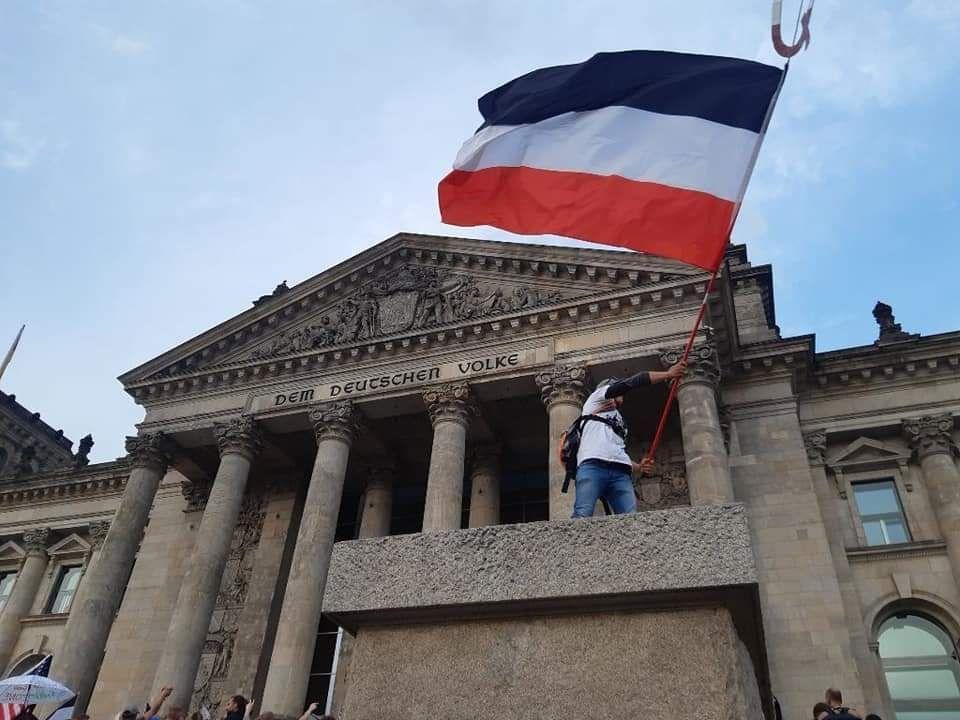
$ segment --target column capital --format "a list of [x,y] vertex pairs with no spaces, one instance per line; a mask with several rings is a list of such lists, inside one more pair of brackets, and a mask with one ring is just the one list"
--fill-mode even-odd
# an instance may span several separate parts
[[109,520],[91,522],[88,526],[88,534],[91,545],[91,549],[95,551],[101,548],[108,532],[111,524]]
[[214,432],[221,457],[230,453],[242,455],[251,461],[263,448],[263,435],[253,417],[249,415],[242,415],[228,422],[214,424]]
[[52,533],[50,527],[44,527],[27,530],[23,532],[23,544],[27,554],[36,553],[40,553],[45,554]]
[[[720,379],[720,371],[716,346],[713,342],[708,341],[694,346],[689,354],[687,369],[681,381],[681,387],[695,383],[702,383],[716,389]],[[683,348],[673,348],[661,352],[660,361],[664,367],[669,367],[679,362],[683,355]]]
[[313,426],[316,439],[319,442],[328,439],[337,439],[349,445],[352,443],[360,428],[360,416],[351,400],[342,400],[318,404],[309,413],[309,418]]
[[559,364],[554,367],[537,374],[535,380],[540,389],[541,399],[548,410],[556,403],[564,403],[582,407],[588,394],[586,385],[588,373],[586,367],[582,365],[569,365]]
[[821,429],[808,432],[803,435],[803,441],[810,465],[825,465],[826,435],[826,431]]
[[160,432],[145,433],[134,436],[127,436],[125,445],[132,467],[147,467],[164,471],[170,462],[170,444],[164,433]]
[[951,454],[955,449],[952,437],[954,422],[952,415],[948,413],[940,415],[932,415],[902,420],[902,431],[910,446],[917,454],[920,459],[934,454],[941,453]]
[[472,417],[477,414],[477,406],[468,383],[450,383],[429,388],[423,392],[423,399],[426,405],[433,427],[442,422],[455,422],[467,427]]

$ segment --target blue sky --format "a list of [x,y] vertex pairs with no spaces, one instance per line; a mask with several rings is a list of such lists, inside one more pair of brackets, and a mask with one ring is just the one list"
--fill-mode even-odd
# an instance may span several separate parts
[[[0,13],[0,346],[9,343],[22,321],[29,327],[1,386],[74,440],[93,432],[95,461],[117,457],[143,412],[122,390],[115,376],[241,311],[282,280],[294,284],[401,230],[509,239],[495,230],[448,228],[439,223],[434,190],[462,142],[479,123],[475,101],[482,93],[534,67],[581,61],[597,51],[642,48],[724,54],[771,62],[768,0],[613,2],[534,0],[255,3],[237,0],[149,3],[71,2],[5,2]],[[928,334],[960,329],[956,276],[960,263],[957,141],[960,3],[944,0],[855,2],[820,0],[813,16],[811,50],[795,59],[733,238],[748,245],[753,263],[774,263],[778,320],[784,335],[816,332],[818,350],[871,343],[877,332],[870,311],[877,298],[890,302],[906,330]],[[798,3],[787,0],[783,15],[792,18]]]

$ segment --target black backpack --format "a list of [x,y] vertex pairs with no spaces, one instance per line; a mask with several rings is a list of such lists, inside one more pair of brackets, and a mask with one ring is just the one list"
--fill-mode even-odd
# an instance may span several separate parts
[[561,491],[564,493],[568,492],[570,481],[576,477],[578,463],[577,459],[582,437],[582,431],[586,422],[593,420],[607,425],[621,438],[626,439],[628,432],[626,427],[621,423],[606,417],[591,414],[579,416],[561,436],[559,447],[560,461],[566,471]]

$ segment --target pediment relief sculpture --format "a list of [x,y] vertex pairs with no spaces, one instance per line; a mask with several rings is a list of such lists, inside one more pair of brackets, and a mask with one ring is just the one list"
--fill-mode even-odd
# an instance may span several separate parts
[[260,344],[245,357],[250,360],[260,360],[383,336],[534,308],[564,299],[559,291],[521,286],[510,287],[437,268],[403,265],[392,276],[376,280],[343,300],[313,322],[281,333]]

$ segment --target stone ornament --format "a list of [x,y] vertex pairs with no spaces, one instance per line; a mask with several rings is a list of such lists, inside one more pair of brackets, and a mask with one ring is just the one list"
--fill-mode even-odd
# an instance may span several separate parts
[[343,400],[319,404],[309,412],[309,419],[313,425],[316,438],[318,442],[328,439],[337,439],[350,445],[360,429],[360,416],[351,400]]
[[911,448],[922,458],[935,453],[944,453],[953,454],[957,449],[952,438],[954,423],[953,416],[948,413],[943,415],[925,416],[904,420],[902,424],[903,432]]
[[185,513],[204,511],[212,485],[210,481],[194,481],[189,479],[181,482],[181,493],[186,501]]
[[[716,347],[711,341],[693,347],[688,357],[688,364],[686,372],[681,381],[681,387],[693,383],[698,382],[707,384],[714,388],[718,386],[720,379],[720,370]],[[683,348],[676,348],[663,351],[660,357],[661,363],[666,369],[679,362],[683,355]]]
[[826,439],[826,432],[823,430],[816,430],[808,433],[804,434],[803,439],[805,448],[810,464],[815,465],[821,465],[825,464]]
[[338,304],[316,322],[283,332],[258,346],[247,357],[251,360],[260,360],[414,330],[529,309],[561,300],[561,294],[528,287],[517,287],[505,292],[500,285],[478,282],[473,276],[457,274],[438,268],[403,265],[388,277],[375,280]]
[[163,471],[170,462],[170,449],[169,442],[161,431],[154,433],[146,433],[136,436],[127,436],[125,445],[132,467],[149,467]]
[[38,528],[29,530],[23,532],[23,546],[27,553],[45,553],[52,533],[51,528]]
[[471,417],[477,414],[477,406],[467,383],[450,383],[430,388],[424,392],[423,396],[431,421],[434,426],[441,422],[456,422],[468,427]]
[[79,442],[78,450],[74,457],[73,466],[76,470],[88,466],[89,464],[89,454],[94,444],[95,444],[91,434],[88,434],[82,438]]
[[243,415],[227,423],[215,423],[214,432],[221,457],[229,453],[239,454],[251,461],[263,448],[263,436],[252,416]]
[[580,365],[558,365],[553,368],[536,375],[535,380],[541,392],[541,400],[548,409],[555,403],[567,403],[582,406],[588,394],[586,385],[588,373],[585,367]]
[[91,522],[88,527],[88,535],[91,546],[91,550],[95,551],[100,549],[104,542],[110,527],[110,521]]

